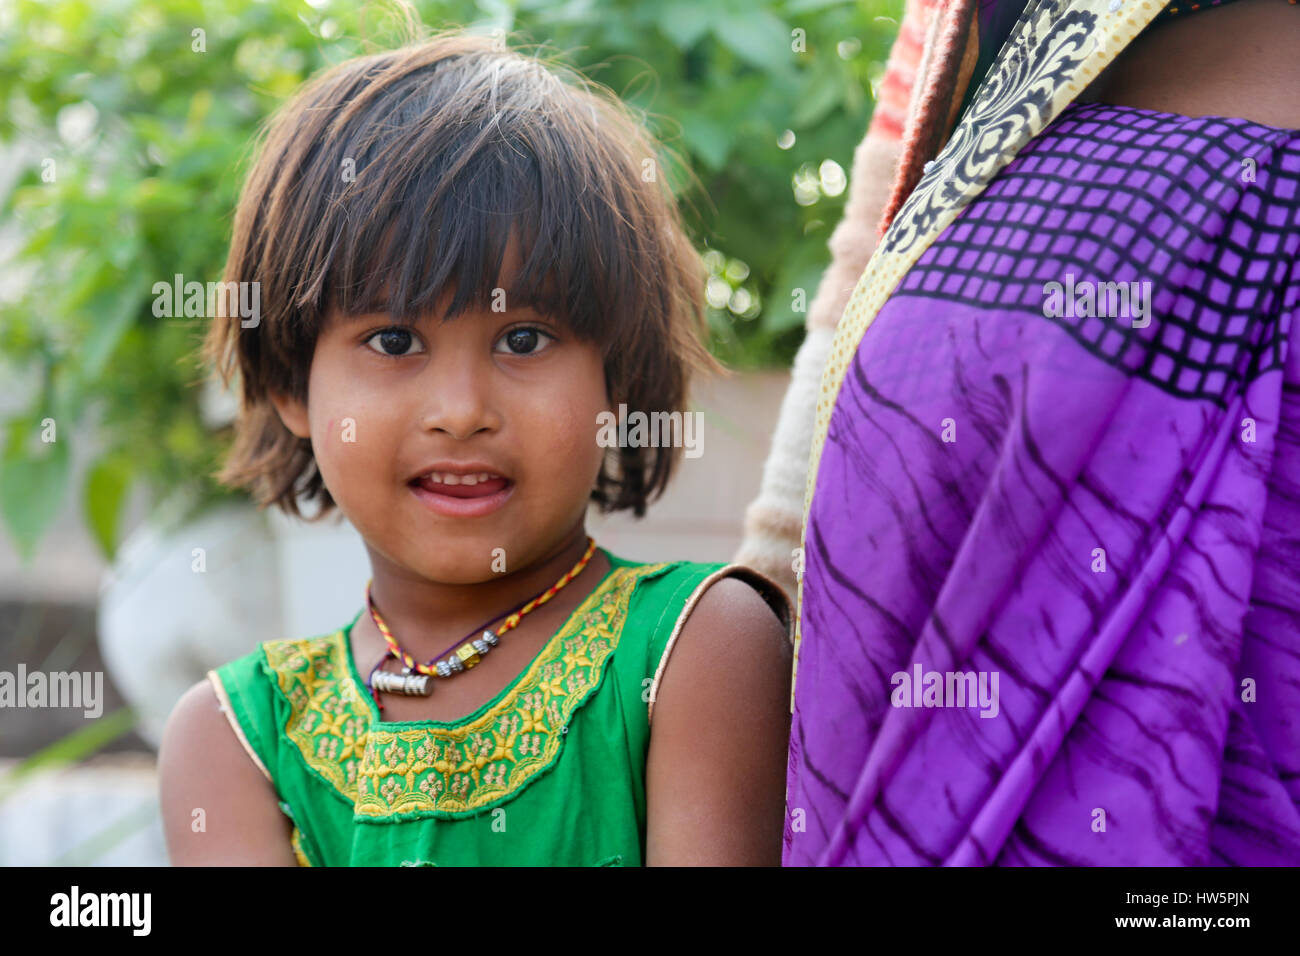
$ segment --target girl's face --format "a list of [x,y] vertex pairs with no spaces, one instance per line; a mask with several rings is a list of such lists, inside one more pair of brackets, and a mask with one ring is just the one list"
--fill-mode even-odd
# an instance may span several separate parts
[[[411,327],[392,326],[388,315],[332,316],[318,339],[310,372],[307,404],[280,397],[273,399],[283,421],[296,436],[309,437],[323,481],[340,509],[364,538],[374,563],[382,559],[430,581],[452,584],[478,583],[546,559],[581,525],[605,451],[596,443],[598,413],[611,410],[599,347],[576,340],[563,326],[528,309],[467,312],[445,323],[439,320],[451,291],[432,314]],[[485,510],[494,503],[483,497],[450,502],[412,484],[412,480],[443,463],[478,467],[505,477],[504,501],[482,515],[446,514],[446,510]],[[503,484],[496,481],[474,489],[480,494]]]

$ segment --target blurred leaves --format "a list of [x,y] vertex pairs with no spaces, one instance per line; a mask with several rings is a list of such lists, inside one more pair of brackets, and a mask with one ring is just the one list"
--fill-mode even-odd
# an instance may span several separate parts
[[[0,138],[20,172],[0,200],[0,213],[19,241],[0,291],[0,353],[28,388],[29,407],[4,422],[5,452],[0,462],[0,513],[20,552],[29,557],[69,491],[69,445],[94,439],[93,464],[78,492],[87,524],[108,555],[117,546],[123,502],[137,483],[153,499],[179,492],[198,509],[234,494],[211,480],[230,436],[205,429],[199,411],[201,321],[154,317],[151,287],[178,274],[208,282],[221,276],[233,211],[256,127],[312,73],[374,47],[392,45],[398,20],[389,4],[239,0],[14,0],[0,8]],[[632,103],[667,147],[658,166],[678,194],[699,249],[710,252],[710,318],[716,354],[734,367],[787,365],[802,339],[804,313],[796,310],[795,288],[810,302],[828,258],[827,243],[848,193],[814,189],[796,203],[794,175],[831,159],[846,171],[871,116],[870,84],[882,72],[903,0],[487,0],[414,3],[428,26],[509,31],[511,45],[559,57]],[[57,442],[39,441],[42,420],[57,421]]]
[[68,443],[64,441],[43,441],[33,437],[49,426],[34,425],[20,417],[9,422],[6,446],[0,464],[0,508],[20,555],[28,560],[34,552],[38,540],[57,515],[67,488],[70,470]]
[[104,456],[89,469],[84,489],[84,507],[85,519],[95,539],[105,553],[111,554],[118,538],[118,526],[131,476],[131,465],[124,457]]

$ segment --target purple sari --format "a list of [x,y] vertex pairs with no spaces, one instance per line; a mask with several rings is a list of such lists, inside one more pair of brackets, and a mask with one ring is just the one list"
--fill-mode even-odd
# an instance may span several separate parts
[[809,511],[784,854],[785,864],[1212,865],[1300,864],[1300,350],[1295,349],[1300,298],[1300,134],[1238,119],[1198,118],[1099,104],[1073,104],[1027,146],[926,250],[862,336],[834,406]]

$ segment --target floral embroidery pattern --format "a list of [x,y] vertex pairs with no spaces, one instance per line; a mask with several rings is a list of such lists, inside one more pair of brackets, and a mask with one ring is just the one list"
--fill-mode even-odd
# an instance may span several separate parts
[[356,816],[374,819],[417,813],[441,814],[472,813],[508,798],[558,758],[571,716],[600,683],[603,666],[617,645],[632,593],[639,578],[663,569],[664,563],[616,569],[584,601],[523,675],[500,700],[477,717],[453,728],[372,724],[369,706],[349,668],[344,631],[322,637],[265,644],[267,659],[290,710],[285,731],[308,765],[353,803]]

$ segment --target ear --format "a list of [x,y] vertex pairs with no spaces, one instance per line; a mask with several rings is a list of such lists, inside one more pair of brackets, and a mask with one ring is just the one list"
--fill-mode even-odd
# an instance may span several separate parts
[[282,422],[291,433],[300,438],[310,438],[310,429],[306,403],[290,396],[272,391],[269,396]]

